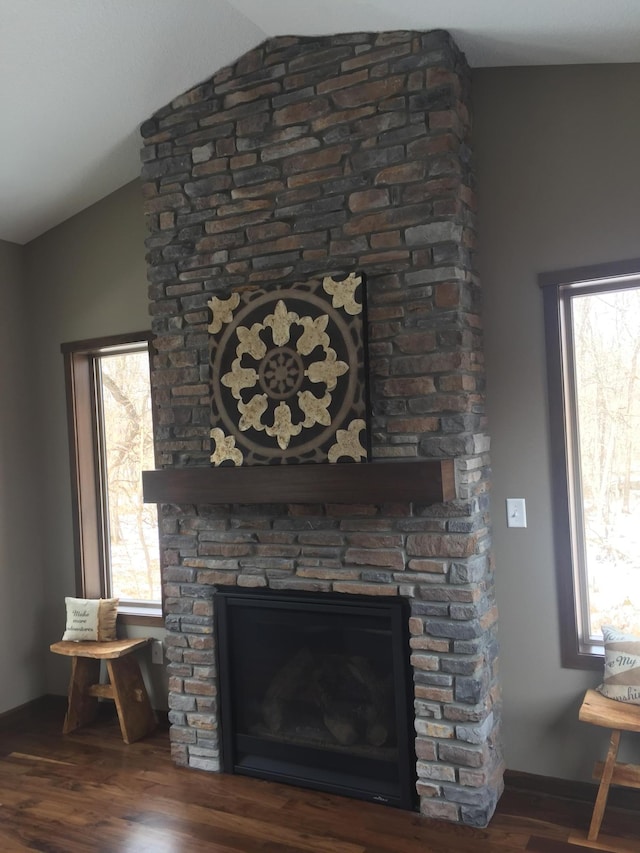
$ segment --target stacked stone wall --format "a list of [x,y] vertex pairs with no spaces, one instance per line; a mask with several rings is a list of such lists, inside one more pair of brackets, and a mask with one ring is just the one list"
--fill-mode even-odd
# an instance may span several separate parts
[[147,243],[151,309],[157,349],[152,373],[158,466],[209,465],[208,300],[240,285],[274,285],[357,270],[367,275],[371,450],[376,460],[452,456],[456,461],[457,500],[436,507],[415,504],[355,505],[161,506],[164,595],[167,616],[172,750],[177,763],[214,770],[219,768],[213,590],[220,585],[406,596],[411,601],[411,662],[414,674],[417,784],[422,814],[472,824],[487,823],[501,790],[496,632],[487,494],[490,478],[485,417],[479,282],[474,274],[475,200],[471,160],[468,73],[464,59],[445,31],[345,35],[311,39],[273,38],[174,101],[143,124],[143,185],[150,230]]

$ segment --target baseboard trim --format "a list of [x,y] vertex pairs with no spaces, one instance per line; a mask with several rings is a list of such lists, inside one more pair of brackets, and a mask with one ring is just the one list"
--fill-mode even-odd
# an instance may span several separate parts
[[[44,694],[42,696],[0,713],[0,726],[6,723],[12,722],[19,718],[26,718],[33,712],[45,706],[58,709],[58,707],[63,715],[67,705],[67,697],[54,694]],[[154,709],[160,728],[169,728],[168,710],[162,710]],[[108,706],[113,704],[107,701]],[[115,706],[113,708],[115,714]]]
[[15,707],[0,713],[0,723],[13,720],[19,717],[27,715],[32,711],[45,704],[53,704],[58,702],[64,706],[66,703],[66,697],[55,696],[51,694],[45,694],[41,696]]
[[[568,780],[516,771],[506,770],[504,776],[505,788],[515,791],[526,792],[533,795],[548,796],[594,804],[598,789],[598,783],[594,783]],[[640,807],[640,791],[622,787],[612,786],[609,793],[607,807],[638,811]]]

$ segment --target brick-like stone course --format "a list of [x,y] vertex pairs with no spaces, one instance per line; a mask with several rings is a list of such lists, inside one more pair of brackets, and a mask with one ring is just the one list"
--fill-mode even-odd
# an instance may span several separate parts
[[163,108],[143,125],[143,191],[150,230],[147,242],[150,308],[157,349],[151,374],[156,418],[156,463],[161,466],[209,465],[208,301],[235,286],[277,284],[358,269],[367,275],[372,449],[375,460],[455,456],[458,500],[437,507],[413,504],[359,505],[161,506],[161,542],[166,613],[172,752],[175,763],[214,771],[220,769],[213,595],[216,585],[408,597],[411,602],[411,663],[414,671],[417,789],[422,815],[477,825],[488,822],[501,791],[502,763],[499,740],[500,696],[495,671],[497,648],[487,495],[490,477],[485,417],[479,282],[474,271],[475,199],[470,150],[468,68],[447,32],[352,33],[322,38],[281,37],[269,40]]

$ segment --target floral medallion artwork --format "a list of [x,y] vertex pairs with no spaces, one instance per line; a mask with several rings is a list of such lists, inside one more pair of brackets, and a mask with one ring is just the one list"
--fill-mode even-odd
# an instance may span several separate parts
[[368,459],[366,384],[364,357],[364,282],[362,274],[353,273],[341,279],[329,277],[275,288],[236,290],[227,298],[213,297],[208,304],[213,318],[209,326],[212,387],[212,464],[227,465],[359,461]]

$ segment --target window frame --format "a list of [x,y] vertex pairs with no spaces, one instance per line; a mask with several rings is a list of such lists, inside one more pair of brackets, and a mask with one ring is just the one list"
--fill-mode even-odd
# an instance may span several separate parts
[[571,295],[599,290],[618,290],[625,279],[640,281],[640,258],[542,273],[537,278],[543,293],[544,320],[546,346],[551,468],[553,528],[562,667],[601,671],[604,651],[603,646],[582,638],[580,599],[582,593],[580,571],[576,557],[576,550],[580,545],[572,532],[576,524],[574,497],[572,493],[572,473],[577,451],[572,445],[571,413],[576,411],[572,392],[573,384],[565,379],[572,367],[570,347],[565,344],[571,335],[571,326],[567,327],[567,303]]
[[[106,493],[101,464],[102,447],[101,430],[98,419],[99,401],[94,373],[94,361],[96,357],[118,348],[125,352],[136,344],[146,343],[151,367],[153,355],[153,333],[148,330],[64,343],[60,346],[64,362],[69,448],[75,568],[76,596],[86,598],[104,597],[109,586],[106,532]],[[122,624],[162,627],[164,623],[164,599],[159,606],[128,607],[124,611],[119,609],[118,621]],[[155,434],[155,408],[151,407]]]

